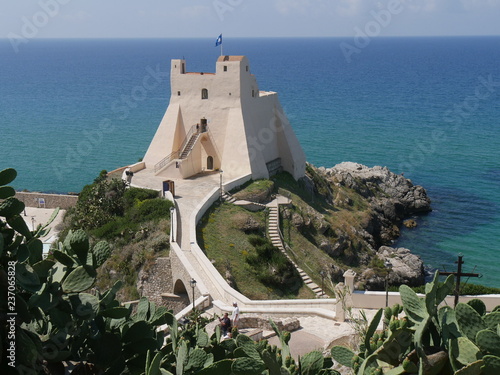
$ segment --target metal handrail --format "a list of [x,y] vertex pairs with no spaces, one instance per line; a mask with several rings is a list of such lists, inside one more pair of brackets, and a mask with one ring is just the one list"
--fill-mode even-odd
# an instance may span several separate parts
[[174,151],[155,165],[154,167],[154,171],[157,172],[163,168],[165,166],[171,161],[177,159],[179,155],[179,151]]
[[[180,148],[179,149],[179,155],[183,153],[184,149],[188,143],[192,136],[195,131],[200,129],[199,128],[199,125],[197,125],[193,125],[190,129],[183,142]],[[198,128],[197,130],[197,126],[198,126]]]
[[162,169],[164,167],[173,160],[178,159],[181,154],[183,150],[186,146],[189,140],[195,131],[199,131],[199,124],[197,129],[197,125],[193,125],[190,129],[181,146],[178,150],[171,153],[167,156],[157,163],[155,164],[154,169],[155,173]]

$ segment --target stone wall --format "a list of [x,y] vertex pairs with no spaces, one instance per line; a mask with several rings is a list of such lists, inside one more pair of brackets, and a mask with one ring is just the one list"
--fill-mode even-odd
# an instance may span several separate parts
[[142,268],[138,275],[137,288],[141,296],[148,297],[150,301],[151,301],[158,305],[162,305],[162,294],[173,292],[173,286],[171,274],[171,265],[170,258],[166,257],[162,257],[156,259],[154,264],[146,269]]
[[[16,198],[23,202],[27,207],[48,208],[53,209],[57,208],[66,209],[70,208],[76,205],[78,199],[77,195],[50,194],[46,193],[27,192],[16,192]],[[45,204],[40,204],[40,198],[44,199]]]
[[172,266],[171,257],[162,257],[156,259],[155,263],[146,270],[141,269],[138,276],[137,288],[141,296],[147,297],[158,306],[163,306],[173,311],[174,315],[183,309],[191,302],[187,293],[173,294]]

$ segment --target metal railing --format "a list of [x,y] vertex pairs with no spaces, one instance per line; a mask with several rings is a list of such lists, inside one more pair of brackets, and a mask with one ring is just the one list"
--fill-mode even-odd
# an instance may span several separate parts
[[155,173],[159,171],[172,161],[179,158],[190,139],[195,132],[199,132],[201,128],[200,127],[199,125],[193,125],[190,129],[183,142],[181,146],[178,150],[171,153],[167,156],[157,163],[155,164],[154,169]]

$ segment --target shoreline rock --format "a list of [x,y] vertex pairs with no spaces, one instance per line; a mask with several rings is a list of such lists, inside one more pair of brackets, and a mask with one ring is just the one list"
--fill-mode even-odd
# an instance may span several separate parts
[[[394,285],[406,284],[414,286],[424,284],[425,280],[424,266],[422,260],[408,249],[400,248],[396,249],[386,246],[393,244],[400,234],[400,228],[406,220],[413,216],[432,211],[430,199],[422,186],[414,185],[411,180],[392,172],[386,167],[376,166],[371,168],[358,163],[344,162],[329,168],[314,168],[314,172],[321,176],[331,185],[326,189],[315,180],[315,189],[319,192],[336,207],[340,209],[352,209],[352,199],[346,196],[346,191],[339,188],[351,189],[370,205],[367,211],[368,218],[360,223],[358,227],[350,232],[358,241],[366,244],[364,253],[359,253],[357,257],[361,271],[357,281],[368,289],[383,289],[385,284],[385,269],[372,268],[373,258],[379,258],[382,262],[389,261],[393,267],[389,275],[389,284]],[[333,257],[342,254],[341,250],[351,242],[345,234],[337,233],[337,242],[333,244],[322,243],[322,249]],[[351,257],[350,262],[357,260]],[[416,226],[416,222],[412,217],[413,222]]]

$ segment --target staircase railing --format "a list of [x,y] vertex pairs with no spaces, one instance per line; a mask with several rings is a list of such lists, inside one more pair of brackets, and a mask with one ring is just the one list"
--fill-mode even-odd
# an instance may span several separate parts
[[181,146],[178,150],[171,153],[164,158],[162,160],[155,164],[154,169],[155,173],[159,171],[163,168],[173,160],[178,159],[184,149],[189,141],[189,140],[196,130],[197,133],[200,129],[200,125],[195,125],[190,128],[190,129],[183,142]]
[[155,173],[162,169],[164,167],[173,160],[178,159],[179,155],[179,151],[175,151],[173,152],[164,158],[154,166],[154,169]]
[[180,148],[179,149],[179,155],[182,154],[189,141],[194,133],[200,130],[200,126],[199,125],[195,125],[191,127],[182,144]]

